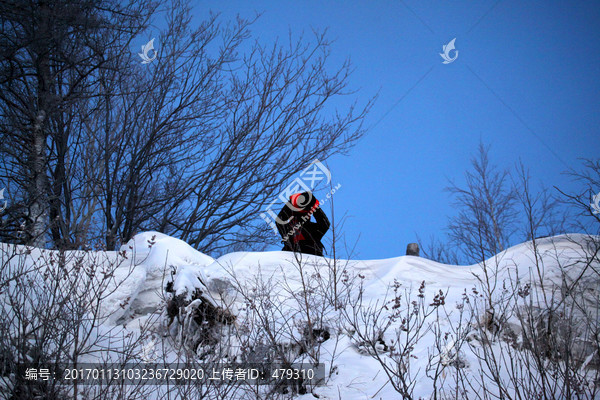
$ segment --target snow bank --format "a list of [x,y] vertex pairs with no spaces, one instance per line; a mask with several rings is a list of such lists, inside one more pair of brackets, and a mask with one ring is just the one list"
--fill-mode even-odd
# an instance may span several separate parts
[[[181,294],[193,291],[193,287],[200,287],[198,278],[201,278],[201,268],[214,262],[213,258],[194,249],[188,244],[183,241],[158,232],[151,231],[138,234],[125,244],[120,249],[131,262],[117,269],[117,273],[121,279],[116,279],[124,286],[124,290],[117,291],[109,299],[110,303],[106,307],[106,312],[111,314],[110,323],[115,323],[126,315],[131,319],[151,313],[159,309],[164,298],[164,290],[166,283],[172,280],[172,273],[175,278],[177,294]],[[130,306],[123,309],[119,305],[126,301]]]
[[[519,288],[531,282],[532,289],[555,294],[563,286],[584,276],[585,295],[595,307],[600,296],[600,282],[588,267],[590,237],[583,235],[563,235],[556,237],[537,239],[535,251],[531,241],[510,248],[483,263],[468,266],[446,265],[422,258],[409,256],[377,260],[336,260],[339,270],[344,269],[352,276],[359,276],[363,291],[362,305],[376,310],[394,297],[391,287],[396,282],[403,297],[412,296],[411,301],[419,300],[419,288],[424,284],[423,298],[426,306],[434,301],[436,295],[444,293],[445,312],[439,321],[438,329],[450,331],[457,326],[465,297],[484,291],[486,276],[494,276],[493,301],[500,305]],[[303,254],[304,276],[301,276],[297,261],[292,253],[276,251],[272,252],[240,252],[224,255],[211,264],[202,268],[206,284],[212,291],[219,289],[222,297],[232,303],[241,323],[255,324],[243,303],[255,294],[259,281],[267,283],[268,297],[279,309],[273,313],[273,330],[278,332],[287,329],[297,341],[302,332],[289,328],[290,322],[302,319],[301,302],[292,298],[303,290],[302,279],[311,291],[313,282],[320,280],[323,286],[332,286],[327,276],[332,267],[333,260]],[[315,391],[323,398],[338,398],[338,393],[342,393],[344,399],[365,399],[377,394],[377,398],[394,398],[398,395],[387,382],[386,376],[378,363],[361,348],[360,340],[350,334],[322,343],[323,360],[336,354],[336,358],[332,363],[336,371],[326,388],[320,388]],[[428,398],[432,389],[432,382],[425,373],[431,352],[436,345],[434,332],[424,333],[417,346],[411,353],[411,370],[416,372],[415,398]],[[477,376],[478,357],[473,353],[457,354],[452,336],[443,343],[445,349],[435,361],[446,364],[458,362]],[[392,328],[381,338],[388,346],[395,337]],[[248,290],[243,297],[237,296],[232,287],[244,287]],[[329,310],[323,319],[334,325],[335,313]],[[280,343],[291,343],[293,338],[280,337]],[[518,324],[513,314],[505,323]],[[597,271],[599,266],[596,258],[592,265]],[[485,315],[485,307],[480,310],[480,316]],[[359,297],[356,289],[350,296]],[[488,306],[482,301],[479,306]]]
[[[274,327],[283,329],[290,320],[299,321],[303,317],[297,297],[306,288],[314,289],[332,287],[330,272],[335,261],[322,257],[302,255],[302,270],[294,254],[287,252],[238,252],[225,255],[216,260],[195,250],[185,242],[157,232],[146,232],[137,235],[121,248],[121,252],[89,253],[90,260],[103,260],[100,264],[118,263],[112,284],[116,290],[102,302],[102,309],[107,318],[105,327],[123,324],[161,310],[166,282],[173,282],[174,293],[188,299],[195,289],[211,292],[214,298],[227,303],[238,317],[237,325],[251,324],[253,316],[247,306],[248,296],[266,296],[276,307]],[[384,301],[392,299],[391,287],[396,283],[403,293],[417,294],[424,281],[423,295],[428,303],[441,291],[445,294],[445,303],[449,312],[440,322],[442,328],[456,325],[460,307],[466,293],[481,291],[485,273],[497,272],[498,279],[520,284],[535,277],[548,286],[560,286],[565,276],[572,281],[580,279],[587,267],[581,260],[587,256],[589,238],[583,235],[564,235],[536,240],[538,259],[534,255],[531,242],[512,247],[484,263],[467,266],[446,265],[422,258],[410,256],[376,260],[337,260],[334,267],[360,282],[363,304],[384,306]],[[338,398],[338,393],[342,393],[344,399],[385,398],[397,397],[397,393],[386,382],[386,377],[379,364],[362,350],[356,337],[347,331],[333,332],[335,339],[324,342],[321,350],[324,362],[330,357],[327,367],[336,371],[326,386],[315,389],[322,398]],[[414,350],[410,368],[420,373],[414,397],[429,397],[432,382],[425,375],[429,351],[435,343],[430,331]],[[341,318],[338,311],[326,310],[324,316],[325,322],[329,318],[332,326]],[[588,284],[591,298],[599,296],[598,280],[589,280]],[[466,368],[474,368],[477,359],[472,354],[465,357]],[[349,300],[355,300],[359,294],[355,287],[353,292],[345,294]],[[290,335],[301,335],[301,325],[292,328]],[[40,257],[42,252],[35,250],[26,256],[30,258]],[[322,306],[326,299],[316,298],[316,308]],[[383,340],[387,342],[393,338],[384,335]],[[259,293],[262,284],[267,293]],[[453,349],[449,343],[448,354]],[[343,286],[341,278],[337,285]],[[597,262],[592,266],[598,270]]]

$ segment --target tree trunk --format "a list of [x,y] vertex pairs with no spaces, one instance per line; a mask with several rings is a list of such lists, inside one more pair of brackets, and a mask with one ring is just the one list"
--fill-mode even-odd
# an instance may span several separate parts
[[39,23],[37,31],[33,34],[37,37],[34,48],[37,85],[37,102],[34,117],[32,123],[32,134],[29,158],[29,165],[31,176],[29,191],[29,211],[28,244],[37,247],[46,247],[46,233],[48,225],[48,207],[46,170],[47,156],[47,150],[46,146],[47,134],[45,127],[47,126],[49,102],[51,94],[51,76],[48,53],[51,46],[50,41],[49,13],[48,6],[45,2],[41,2],[39,11],[33,18]]

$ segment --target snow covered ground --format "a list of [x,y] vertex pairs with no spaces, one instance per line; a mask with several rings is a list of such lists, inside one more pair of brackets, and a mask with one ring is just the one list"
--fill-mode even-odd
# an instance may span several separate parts
[[[596,310],[600,296],[598,256],[590,253],[590,238],[583,235],[561,236],[536,240],[535,252],[532,241],[518,245],[481,264],[466,266],[447,265],[413,256],[376,260],[337,260],[307,255],[298,258],[290,252],[237,252],[214,259],[193,249],[184,242],[157,232],[147,232],[138,235],[118,251],[101,253],[105,262],[119,262],[111,281],[114,292],[102,299],[99,331],[116,337],[140,332],[140,326],[154,331],[150,352],[154,358],[174,360],[175,342],[167,340],[169,332],[177,334],[176,323],[166,326],[165,299],[175,295],[188,302],[196,290],[202,290],[214,305],[226,307],[236,317],[233,338],[224,339],[228,356],[239,359],[244,353],[244,340],[254,343],[271,340],[283,345],[303,344],[308,327],[329,333],[327,340],[317,340],[308,351],[294,353],[299,361],[317,360],[325,364],[327,376],[325,384],[311,389],[311,393],[296,396],[301,399],[377,399],[403,398],[396,389],[404,387],[415,398],[432,398],[435,385],[440,398],[474,398],[474,392],[481,389],[478,379],[485,369],[480,358],[492,354],[506,358],[502,345],[512,334],[513,348],[522,345],[518,314],[504,308],[508,304],[556,304],[562,300],[558,293],[573,282],[584,286],[585,297]],[[490,337],[481,338],[488,322],[512,328],[507,331],[489,327]],[[52,252],[35,250],[18,256],[32,260]],[[500,379],[511,392],[510,370],[503,370]],[[149,354],[147,341],[137,346],[144,357]],[[472,379],[471,385],[463,385],[457,377]],[[164,293],[167,282],[172,282],[172,294]],[[490,307],[495,309],[494,319],[487,321]],[[389,376],[398,370],[405,381]],[[486,346],[487,340],[497,340],[496,344]],[[482,381],[492,382],[493,378],[483,376]],[[264,315],[270,318],[265,329]],[[7,254],[10,246],[2,245]],[[5,313],[10,311],[5,300]]]

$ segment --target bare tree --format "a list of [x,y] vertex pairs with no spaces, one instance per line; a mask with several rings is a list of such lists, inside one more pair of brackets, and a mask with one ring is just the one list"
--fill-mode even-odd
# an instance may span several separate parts
[[[108,60],[104,57],[107,48],[126,50],[129,42],[147,23],[148,13],[155,6],[151,3],[133,2],[57,1],[30,1],[13,0],[0,2],[0,22],[3,27],[0,37],[0,137],[3,163],[0,167],[0,177],[8,182],[12,202],[7,223],[11,227],[2,230],[4,240],[21,241],[43,248],[49,238],[55,247],[65,248],[81,246],[82,240],[76,233],[83,227],[78,208],[81,204],[81,174],[77,174],[82,154],[85,150],[85,140],[76,111],[90,98],[95,96],[95,73],[107,67]],[[15,226],[24,225],[22,239],[15,238]]]
[[[369,106],[357,110],[352,105],[345,113],[328,116],[325,111],[335,99],[346,94],[350,68],[347,63],[332,73],[328,72],[329,43],[324,34],[315,34],[313,41],[289,38],[287,43],[268,46],[248,42],[251,21],[239,20],[234,24],[222,25],[215,16],[196,28],[191,27],[188,8],[178,5],[168,12],[168,26],[159,39],[164,46],[157,62],[146,73],[131,74],[133,90],[121,90],[127,96],[117,96],[111,108],[115,118],[109,135],[117,135],[110,143],[124,143],[104,149],[102,156],[111,166],[105,169],[102,201],[108,233],[107,246],[112,248],[119,239],[127,240],[139,230],[156,229],[179,237],[203,251],[221,251],[238,243],[263,243],[271,238],[269,229],[258,216],[261,206],[272,201],[289,180],[316,158],[324,159],[335,153],[345,151],[362,135],[361,122]],[[248,45],[250,50],[241,57],[238,53]]]
[[[124,4],[110,1],[42,2],[27,3],[16,0],[2,3],[4,31],[0,43],[6,58],[2,65],[1,116],[3,143],[15,143],[2,146],[3,160],[0,177],[9,181],[13,208],[2,235],[13,240],[22,222],[26,221],[24,242],[44,247],[48,237],[54,247],[79,248],[101,239],[105,247],[113,250],[140,230],[157,230],[180,237],[202,251],[221,251],[241,243],[249,246],[273,240],[267,226],[257,215],[263,205],[274,200],[287,182],[316,158],[323,160],[334,154],[347,151],[363,133],[362,122],[372,101],[358,108],[354,100],[338,112],[335,106],[346,103],[351,66],[348,61],[333,69],[329,61],[330,45],[324,33],[316,33],[310,38],[302,36],[267,45],[251,40],[252,19],[223,23],[214,14],[195,27],[189,2],[177,1],[161,4],[132,1]],[[158,51],[156,61],[143,65],[129,44],[145,30],[151,18],[163,18],[166,23],[157,40]]]
[[[542,398],[546,399],[569,398],[593,399],[598,395],[598,311],[599,307],[597,291],[599,279],[598,270],[600,245],[597,236],[581,234],[547,238],[544,236],[562,233],[566,224],[564,214],[556,199],[545,190],[534,192],[529,172],[519,163],[513,182],[522,228],[518,229],[528,242],[522,257],[512,260],[503,260],[499,257],[492,257],[483,263],[485,280],[481,279],[483,293],[474,291],[467,304],[474,320],[472,338],[469,346],[479,360],[479,375],[462,377],[462,386],[470,390],[478,398]],[[590,203],[598,173],[593,162],[587,162],[584,171],[573,174],[585,184],[584,190],[576,195],[564,195],[573,204],[578,206],[583,215],[591,216],[593,211]],[[493,290],[489,290],[489,283],[494,283]],[[484,255],[485,247],[478,251]]]
[[521,240],[532,240],[539,237],[552,236],[567,232],[566,224],[567,212],[559,206],[561,206],[560,200],[555,195],[551,194],[547,188],[543,187],[536,191],[532,187],[532,180],[529,171],[521,161],[516,166],[513,181],[513,185],[522,210],[520,214],[523,220],[528,222],[519,230]]
[[579,231],[597,235],[600,231],[599,223],[600,221],[600,213],[596,208],[596,201],[600,193],[600,159],[587,159],[582,161],[583,167],[580,171],[573,169],[567,172],[572,178],[576,182],[580,183],[581,189],[575,193],[567,193],[561,189],[557,188],[561,195],[564,203],[575,210],[575,218],[573,218],[573,229]]
[[459,248],[465,260],[469,262],[483,261],[499,253],[507,247],[510,239],[514,232],[517,215],[515,208],[517,197],[511,184],[508,170],[502,170],[490,163],[489,154],[489,148],[480,143],[476,157],[472,158],[471,163],[473,170],[465,173],[465,186],[461,187],[453,182],[447,189],[455,198],[454,204],[458,209],[458,215],[451,217],[448,227],[450,242]]
[[[458,214],[450,218],[448,226],[448,243],[432,236],[425,244],[419,237],[419,243],[425,257],[438,261],[450,264],[481,262],[500,252],[509,246],[526,240],[565,233],[570,230],[585,232],[589,230],[581,223],[586,217],[589,228],[589,221],[594,221],[591,206],[594,194],[593,187],[600,187],[600,183],[597,178],[599,168],[597,163],[589,160],[585,162],[586,169],[580,172],[573,170],[569,172],[576,181],[585,182],[585,191],[572,195],[568,195],[556,188],[559,193],[553,193],[541,184],[535,185],[529,171],[520,160],[512,171],[507,169],[501,170],[489,162],[489,148],[480,143],[477,156],[471,160],[472,170],[465,173],[465,186],[459,185],[452,181],[447,189],[454,197],[454,204],[458,209]],[[575,214],[572,206],[581,211],[579,215]]]

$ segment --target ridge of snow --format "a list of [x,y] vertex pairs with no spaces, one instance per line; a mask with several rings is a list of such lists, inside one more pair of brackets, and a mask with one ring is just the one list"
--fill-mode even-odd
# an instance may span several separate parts
[[[286,318],[299,314],[289,296],[303,289],[303,284],[325,277],[333,259],[302,254],[305,276],[301,276],[294,253],[280,251],[260,252],[237,252],[224,255],[216,259],[197,251],[181,240],[156,232],[145,232],[137,235],[121,247],[121,252],[89,252],[85,255],[91,260],[101,258],[103,263],[116,262],[124,255],[115,271],[113,285],[119,285],[118,289],[102,302],[102,309],[108,319],[103,326],[107,328],[126,322],[127,329],[136,330],[132,321],[142,321],[154,312],[161,310],[166,282],[172,280],[175,294],[189,297],[195,289],[207,290],[217,299],[224,299],[233,304],[234,313],[239,313],[241,319],[246,318],[242,301],[234,289],[236,283],[252,289],[257,277],[270,282],[279,290],[267,293],[274,301],[280,301],[280,319],[273,324],[286,324]],[[563,273],[575,280],[586,266],[577,261],[586,253],[589,236],[581,234],[570,234],[536,239],[538,260],[533,256],[533,241],[518,244],[481,263],[464,266],[443,264],[415,256],[402,256],[386,259],[364,260],[336,260],[337,265],[361,277],[364,301],[380,305],[391,297],[390,286],[396,281],[403,288],[416,294],[421,282],[425,282],[425,295],[428,301],[441,290],[446,294],[446,303],[449,310],[448,321],[442,320],[441,326],[450,325],[457,311],[453,307],[460,303],[464,295],[473,289],[480,290],[484,267],[498,272],[498,280],[510,280],[514,285],[517,278],[524,281],[541,273],[543,282],[559,284]],[[344,391],[344,399],[363,399],[376,394],[380,388],[385,387],[377,396],[384,398],[398,395],[386,383],[386,378],[375,360],[359,351],[357,344],[348,336],[342,336],[335,347],[332,341],[323,342],[323,359],[335,352],[340,356],[334,361],[338,370],[326,387],[318,388],[317,392],[325,398],[337,398],[338,388]],[[429,338],[425,344],[414,351],[415,370],[426,367]],[[415,386],[415,398],[426,395],[431,383],[426,378]],[[25,258],[34,259],[53,253],[48,250],[33,249]],[[302,335],[296,328],[291,335]],[[596,282],[592,282],[593,290],[598,290]],[[542,269],[536,271],[536,260]],[[453,351],[451,342],[446,352]],[[2,244],[3,251],[10,245]]]

